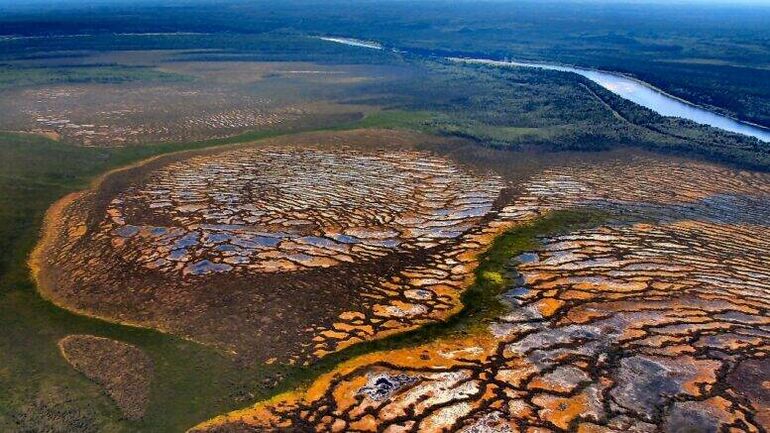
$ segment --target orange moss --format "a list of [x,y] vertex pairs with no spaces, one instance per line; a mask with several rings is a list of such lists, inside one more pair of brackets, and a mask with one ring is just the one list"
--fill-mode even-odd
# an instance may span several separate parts
[[555,314],[565,303],[564,301],[558,299],[550,298],[545,298],[535,303],[534,305],[543,317],[547,318]]

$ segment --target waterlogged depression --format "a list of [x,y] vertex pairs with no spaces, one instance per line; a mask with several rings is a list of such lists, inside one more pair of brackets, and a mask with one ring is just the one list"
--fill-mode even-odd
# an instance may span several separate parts
[[766,174],[735,171],[711,165],[644,157],[550,166],[522,183],[518,194],[483,225],[489,234],[524,226],[556,210],[587,206],[617,216],[595,226],[540,238],[540,246],[513,259],[506,267],[511,283],[499,298],[508,308],[474,328],[425,342],[421,345],[365,355],[345,363],[304,390],[283,395],[250,408],[223,415],[192,430],[199,433],[236,433],[275,431],[382,432],[542,433],[764,432],[770,427],[770,347],[768,226],[770,183]]
[[46,248],[40,279],[47,295],[63,306],[92,315],[158,329],[264,361],[274,357],[287,362],[305,362],[354,344],[444,318],[456,310],[476,247],[475,230],[492,210],[506,183],[488,170],[474,170],[432,153],[402,148],[437,139],[408,133],[359,131],[333,134],[317,134],[273,140],[271,144],[196,155],[109,176],[100,190],[84,194],[62,209],[50,229],[60,228]]

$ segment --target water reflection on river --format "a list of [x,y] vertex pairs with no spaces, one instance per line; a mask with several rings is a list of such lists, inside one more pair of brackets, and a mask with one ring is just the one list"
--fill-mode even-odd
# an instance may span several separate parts
[[[488,59],[448,58],[454,61],[485,64],[499,66],[532,67],[551,70],[575,73],[587,78],[616,94],[624,98],[654,111],[662,115],[687,119],[698,123],[757,138],[765,142],[770,142],[770,129],[743,122],[694,105],[666,94],[646,83],[625,76],[620,74],[583,68],[539,63],[507,61],[499,61]],[[382,50],[383,46],[375,42],[339,37],[320,37],[320,39],[330,42],[365,48]]]
[[507,61],[497,61],[485,59],[468,59],[452,58],[451,60],[474,63],[480,63],[501,66],[530,67],[575,73],[585,77],[620,96],[665,116],[679,117],[725,130],[755,137],[766,142],[770,142],[770,130],[733,119],[691,104],[666,94],[643,82],[615,73],[575,67],[538,63]]

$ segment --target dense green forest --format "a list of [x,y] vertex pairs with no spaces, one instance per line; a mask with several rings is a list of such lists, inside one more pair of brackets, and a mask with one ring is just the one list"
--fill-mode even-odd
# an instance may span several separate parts
[[660,152],[703,157],[708,159],[755,169],[767,169],[770,165],[770,155],[765,144],[753,138],[723,131],[680,119],[664,117],[626,100],[575,74],[527,68],[500,68],[476,65],[460,65],[448,62],[412,60],[421,65],[426,75],[409,80],[371,85],[365,91],[371,94],[381,94],[384,98],[376,102],[400,109],[440,112],[444,115],[429,122],[434,131],[473,139],[485,145],[518,149],[599,151],[622,146],[634,146]]

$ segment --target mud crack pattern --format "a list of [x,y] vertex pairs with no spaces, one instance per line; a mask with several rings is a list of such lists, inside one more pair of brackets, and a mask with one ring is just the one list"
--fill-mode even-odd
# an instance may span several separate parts
[[98,188],[69,200],[49,222],[55,237],[46,246],[39,276],[48,296],[67,308],[117,321],[151,327],[216,346],[253,361],[306,363],[359,342],[374,339],[447,317],[459,308],[459,297],[471,278],[475,254],[488,242],[489,232],[482,223],[493,214],[505,182],[491,172],[476,170],[428,152],[408,149],[418,138],[398,132],[357,132],[277,138],[265,144],[171,158],[110,176]]
[[318,267],[326,267],[381,257],[399,249],[410,250],[435,246],[439,240],[459,237],[489,212],[502,186],[498,178],[475,176],[441,158],[422,153],[405,151],[366,153],[344,148],[334,151],[307,149],[252,148],[235,151],[214,157],[202,156],[170,164],[152,175],[148,181],[117,196],[108,209],[102,232],[127,260],[163,272],[198,275],[216,272],[283,272]]
[[705,164],[672,162],[646,158],[592,165],[552,168],[526,181],[517,197],[486,223],[492,232],[528,222],[551,210],[579,206],[604,209],[619,217],[597,227],[542,239],[542,247],[513,259],[510,267],[515,283],[500,299],[510,307],[478,333],[429,343],[419,347],[366,355],[347,362],[317,380],[308,390],[289,393],[257,406],[218,417],[195,428],[196,432],[330,431],[335,432],[604,432],[766,432],[770,427],[770,265],[770,176],[724,169]]

